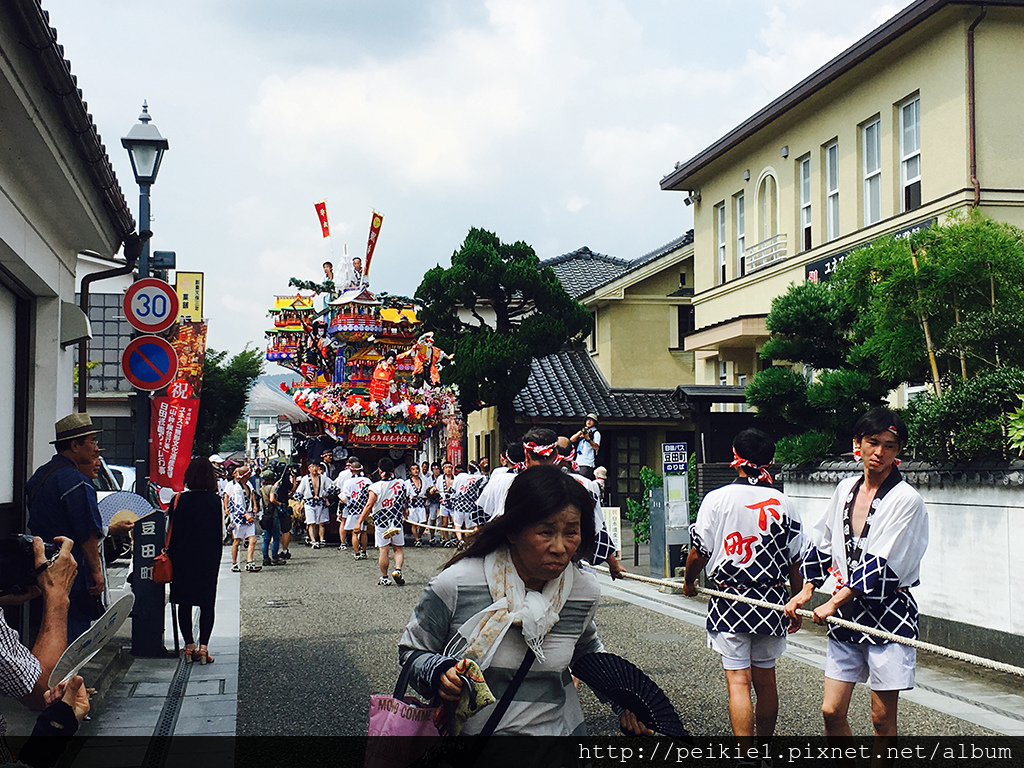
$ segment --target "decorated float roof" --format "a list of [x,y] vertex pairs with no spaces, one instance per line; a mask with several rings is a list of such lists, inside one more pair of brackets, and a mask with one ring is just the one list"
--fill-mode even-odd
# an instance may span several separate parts
[[397,324],[405,321],[414,324],[419,324],[420,322],[417,317],[415,310],[411,308],[402,309],[400,310],[392,308],[384,308],[380,310],[380,318],[386,322]]
[[308,311],[313,310],[313,297],[299,295],[279,296],[275,296],[274,306],[268,311],[273,312],[280,312],[285,310]]
[[342,306],[352,303],[371,305],[378,305],[381,303],[367,287],[347,288],[336,298],[330,300],[326,303],[332,306]]

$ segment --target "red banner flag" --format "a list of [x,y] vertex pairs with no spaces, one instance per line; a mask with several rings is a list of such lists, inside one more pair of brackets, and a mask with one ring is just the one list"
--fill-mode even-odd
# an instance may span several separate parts
[[372,216],[365,261],[363,269],[363,274],[368,275],[370,268],[371,259],[377,242],[383,219],[383,215],[373,210]]
[[151,402],[150,469],[151,480],[158,485],[180,491],[184,489],[184,473],[190,461],[200,402],[198,398],[178,399],[167,397],[154,397]]
[[315,208],[318,214],[323,234],[323,238],[328,238],[330,234],[326,203],[324,200],[323,202],[315,203]]

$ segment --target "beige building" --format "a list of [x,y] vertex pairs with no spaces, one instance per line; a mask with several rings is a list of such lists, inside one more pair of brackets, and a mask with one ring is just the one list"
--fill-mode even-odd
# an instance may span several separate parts
[[1024,1],[984,3],[967,0],[918,0],[693,158],[679,165],[661,181],[662,190],[683,191],[694,210],[694,293],[695,331],[686,337],[684,350],[694,355],[696,384],[745,385],[763,364],[756,353],[767,339],[764,321],[772,300],[794,284],[808,279],[824,281],[846,253],[885,234],[899,234],[926,227],[956,211],[978,205],[994,218],[1024,226],[1024,155],[1019,146],[1024,107],[1017,84],[1024,82],[1024,58],[1019,49],[1024,36]]
[[[596,463],[607,468],[606,503],[617,506],[628,496],[638,497],[643,492],[639,470],[645,465],[660,471],[661,443],[682,441],[694,446],[692,407],[676,388],[693,383],[693,354],[682,349],[685,335],[692,330],[693,232],[688,233],[636,259],[626,260],[598,254],[585,247],[541,263],[552,268],[570,296],[584,305],[592,314],[593,328],[582,344],[533,360],[529,382],[515,400],[518,426],[525,432],[532,425],[550,427],[560,434],[570,436],[583,425],[587,412],[600,416],[601,447]],[[468,458],[488,456],[494,464],[501,449],[493,407],[469,414],[467,425]]]

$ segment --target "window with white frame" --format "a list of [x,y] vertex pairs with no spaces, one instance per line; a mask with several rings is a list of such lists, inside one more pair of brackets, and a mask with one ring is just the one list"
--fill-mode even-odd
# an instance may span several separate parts
[[775,177],[769,173],[762,180],[759,186],[758,191],[759,242],[763,242],[773,237],[778,233],[777,190],[777,185]]
[[724,284],[726,281],[726,238],[725,215],[725,203],[715,206],[715,219],[717,231],[718,267],[718,284]]
[[746,272],[745,245],[745,201],[744,194],[740,193],[734,199],[734,206],[736,226],[736,244],[737,266],[737,276],[743,277]]
[[798,161],[800,205],[800,234],[802,246],[802,250],[810,250],[812,246],[811,213],[811,162],[809,154]]
[[588,336],[588,348],[590,352],[597,352],[597,314],[596,310],[590,313],[590,332]]
[[839,169],[838,140],[826,145],[824,152],[825,158],[826,223],[826,240],[831,241],[839,237]]
[[[741,374],[737,376],[737,385],[746,388],[747,384],[747,374]],[[737,406],[737,412],[748,412],[748,406],[746,402],[745,402]]]
[[921,207],[921,187],[920,117],[920,100],[918,96],[900,105],[899,111],[900,133],[900,165],[903,213]]
[[724,386],[728,385],[728,363],[724,361],[719,362],[719,385]]
[[868,226],[881,220],[881,150],[880,119],[876,118],[862,127],[864,225]]

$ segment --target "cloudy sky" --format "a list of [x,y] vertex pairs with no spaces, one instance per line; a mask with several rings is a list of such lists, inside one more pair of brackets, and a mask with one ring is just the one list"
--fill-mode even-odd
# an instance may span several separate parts
[[[659,191],[659,179],[901,9],[908,0],[717,0],[377,0],[164,0],[42,0],[103,139],[132,210],[137,211],[138,191],[120,140],[137,120],[143,99],[170,146],[152,193],[154,248],[177,251],[179,269],[205,272],[210,346],[235,352],[264,340],[267,307],[292,276],[320,279],[322,262],[365,251],[372,207],[386,215],[370,274],[373,288],[412,296],[425,270],[448,262],[471,226],[489,229],[506,241],[525,240],[545,259],[583,247],[621,258],[633,259],[684,233],[693,223],[680,194]],[[313,203],[326,199],[333,238],[323,240]]]

